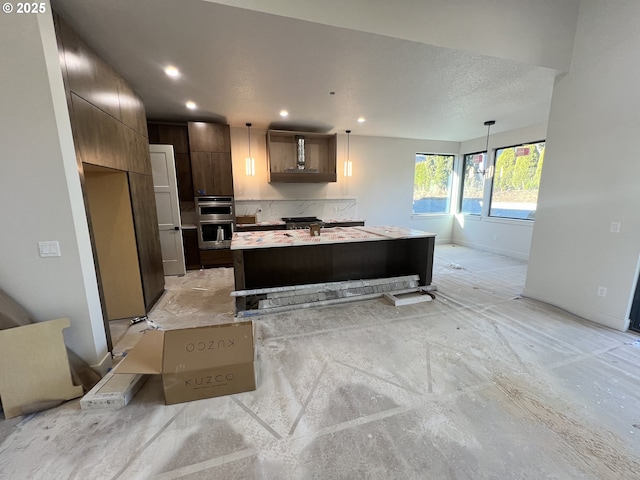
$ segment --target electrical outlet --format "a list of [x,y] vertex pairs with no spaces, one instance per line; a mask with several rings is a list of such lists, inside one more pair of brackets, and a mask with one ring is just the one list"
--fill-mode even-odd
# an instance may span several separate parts
[[496,241],[498,240],[498,235],[496,234],[493,235],[493,240]]
[[610,232],[613,233],[620,233],[621,223],[619,222],[611,222],[610,227]]
[[597,290],[597,295],[601,297],[606,297],[607,293],[607,288],[602,286],[599,286]]

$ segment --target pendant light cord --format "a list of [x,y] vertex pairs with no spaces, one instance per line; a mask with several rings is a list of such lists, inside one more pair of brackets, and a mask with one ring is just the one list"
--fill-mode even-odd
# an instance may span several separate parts
[[487,169],[489,160],[489,148],[488,150],[489,144],[490,130],[491,126],[495,124],[495,120],[491,120],[489,121],[485,121],[484,124],[487,128],[486,146],[485,148],[486,154],[485,152],[486,158],[484,167],[484,171],[482,172],[483,176]]
[[350,159],[350,136],[351,130],[346,130],[347,136],[347,140],[348,144],[347,147],[347,161],[351,160]]
[[248,155],[250,159],[251,157],[251,152],[250,133],[250,129],[252,125],[251,123],[246,123],[246,124],[248,131]]

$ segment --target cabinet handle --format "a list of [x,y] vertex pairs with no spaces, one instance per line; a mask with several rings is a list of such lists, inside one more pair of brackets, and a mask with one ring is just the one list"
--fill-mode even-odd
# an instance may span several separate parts
[[180,227],[176,226],[174,226],[174,230],[177,231],[181,230],[180,229]]

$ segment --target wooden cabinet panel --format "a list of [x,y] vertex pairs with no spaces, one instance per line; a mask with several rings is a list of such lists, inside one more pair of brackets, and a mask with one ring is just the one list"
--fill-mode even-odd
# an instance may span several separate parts
[[155,123],[148,122],[147,125],[148,137],[150,145],[151,144],[161,144],[160,140],[159,139],[159,128],[158,124],[153,124]]
[[152,122],[148,122],[149,143],[156,144],[172,145],[174,150],[179,199],[182,201],[193,201],[194,196],[192,175],[191,162],[189,151],[189,143],[188,132],[186,123],[182,124],[167,124]]
[[68,83],[70,91],[83,98],[93,105],[117,119],[121,120],[118,90],[120,78],[109,65],[108,65],[90,49],[64,21],[59,21],[60,37],[64,50],[64,59],[66,66]]
[[151,175],[151,168],[149,147],[147,138],[138,133],[125,125],[122,125],[122,131],[124,146],[123,154],[126,164],[126,170],[147,175]]
[[205,152],[190,152],[194,195],[214,195],[214,186],[211,164],[211,153]]
[[238,290],[362,279],[386,278],[417,274],[420,278],[420,285],[430,285],[432,280],[434,242],[435,237],[422,237],[374,241],[308,245],[273,248],[257,248],[233,251],[235,271],[235,288]]
[[214,185],[214,195],[225,195],[234,196],[233,180],[231,153],[211,153],[211,159],[213,171]]
[[[143,305],[148,312],[164,290],[164,277],[151,169],[144,107],[140,99],[117,73],[95,54],[59,16],[54,17],[61,65],[73,132],[74,141],[86,198],[87,196],[84,172],[90,170],[89,164],[116,170],[128,180],[135,235],[135,247],[142,289]],[[105,210],[115,210],[121,205],[104,195],[99,201]],[[96,267],[103,310],[106,314],[105,299],[101,270]],[[91,209],[87,208],[89,224],[92,224]],[[95,236],[92,230],[92,242],[95,248]],[[109,339],[109,330],[107,326],[106,331]]]
[[189,201],[193,202],[194,198],[193,182],[192,177],[192,170],[190,156],[188,153],[176,153],[175,156],[176,170],[179,200],[182,201]]
[[135,228],[139,262],[146,310],[150,309],[164,291],[164,276],[154,191],[152,176],[129,172],[128,174],[132,209]]
[[191,162],[194,194],[197,196],[202,195],[226,195],[233,196],[233,181],[232,172],[231,155],[226,153],[191,152]]
[[76,151],[82,162],[125,171],[130,171],[150,175],[151,169],[147,138],[140,134],[84,100],[71,92],[73,113],[72,122]]
[[[267,134],[267,149],[269,182],[305,183],[318,182],[337,182],[336,170],[337,146],[337,135],[301,132],[269,130]],[[305,146],[305,169],[297,169],[296,163],[297,157],[296,137],[303,137]]]
[[175,154],[182,153],[180,154],[189,153],[189,140],[187,126],[186,124],[178,124],[160,123],[148,121],[149,143],[156,144],[162,144],[173,145]]
[[198,234],[196,229],[182,229],[183,240],[183,244],[186,268],[190,270],[201,268],[200,251],[198,245]]
[[121,119],[124,124],[130,127],[139,134],[146,138],[148,137],[147,127],[144,106],[140,98],[135,93],[126,83],[123,79],[120,78],[118,84],[118,92],[119,98]]
[[231,153],[230,133],[230,129],[229,125],[204,122],[188,122],[188,131],[190,152],[206,152]]
[[123,125],[112,117],[71,92],[73,113],[71,117],[76,149],[76,153],[79,157],[81,162],[122,170],[127,170],[127,159],[124,153],[123,136]]
[[200,250],[200,259],[203,267],[229,267],[233,266],[233,257],[230,249],[222,249]]
[[187,126],[183,124],[184,125],[159,125],[159,138],[162,143],[173,145],[175,153],[182,154],[189,154],[189,140]]

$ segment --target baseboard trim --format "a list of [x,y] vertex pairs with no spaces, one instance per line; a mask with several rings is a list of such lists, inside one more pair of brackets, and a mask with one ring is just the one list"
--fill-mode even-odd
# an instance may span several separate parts
[[484,251],[501,255],[522,260],[527,261],[529,260],[529,254],[511,250],[501,248],[493,247],[488,246],[488,245],[465,241],[460,239],[456,239],[451,243],[481,251]]
[[96,372],[102,377],[103,377],[111,370],[113,366],[113,362],[112,357],[110,352],[107,352],[103,358],[98,364],[89,366]]

